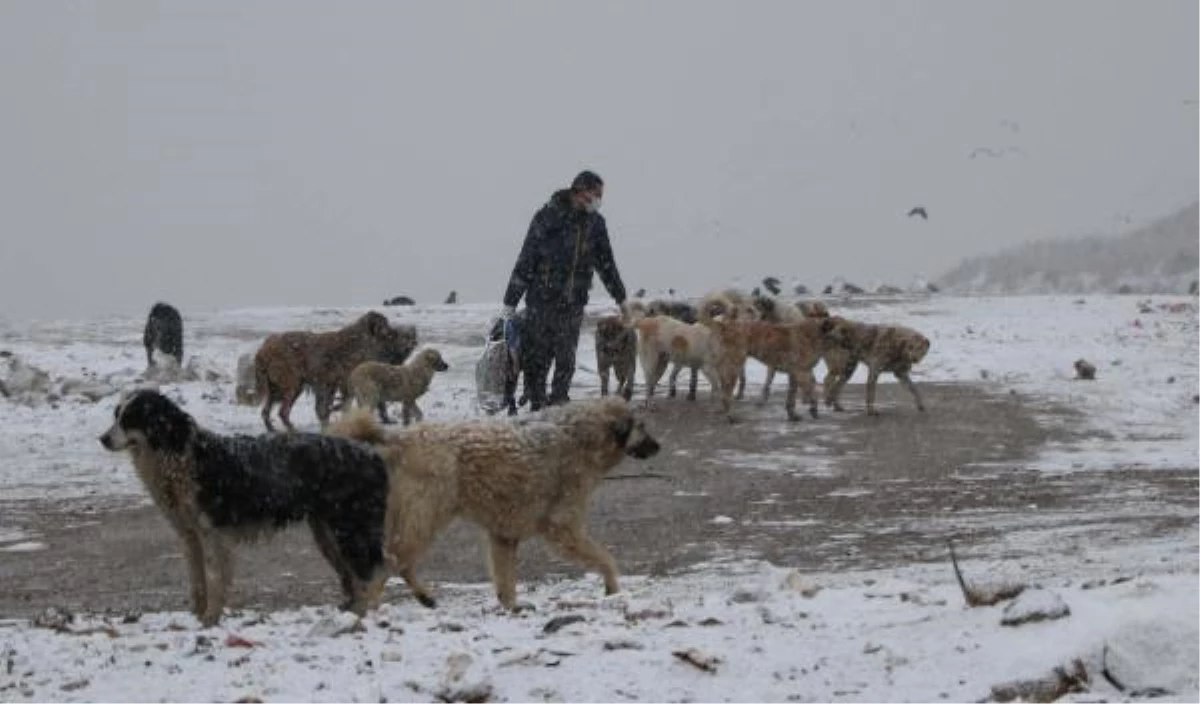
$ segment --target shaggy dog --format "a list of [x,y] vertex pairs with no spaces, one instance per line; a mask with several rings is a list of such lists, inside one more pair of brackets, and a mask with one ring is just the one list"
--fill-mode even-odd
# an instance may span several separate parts
[[436,604],[427,587],[416,578],[415,565],[441,532],[455,518],[463,518],[483,528],[489,538],[491,574],[500,603],[508,610],[516,609],[516,555],[520,541],[540,535],[566,557],[603,575],[606,595],[619,591],[616,565],[607,550],[587,537],[586,524],[589,497],[606,474],[626,457],[647,458],[657,453],[660,447],[622,398],[612,397],[582,400],[513,419],[482,419],[424,424],[386,434],[367,411],[358,410],[332,426],[333,433],[373,443],[389,465],[390,483],[384,549],[389,567],[404,579],[422,605],[432,607]]
[[[716,366],[719,350],[711,330],[700,323],[688,324],[667,316],[633,318],[633,324],[638,336],[638,357],[642,367],[646,389],[646,408],[650,407],[658,383],[669,364],[673,365],[669,380],[668,396],[673,398],[677,392],[677,377],[685,366],[691,370],[688,399],[695,400],[697,385],[697,369],[703,373],[716,393],[720,389]],[[628,310],[632,316],[637,316],[637,309],[632,307]]]
[[[772,375],[776,369],[789,374],[789,387],[785,406],[788,419],[794,421],[801,419],[795,410],[797,389],[802,389],[805,401],[813,418],[818,416],[812,370],[830,345],[828,335],[833,323],[828,319],[808,319],[792,324],[769,323],[761,321],[726,321],[723,316],[718,316],[709,324],[718,340],[720,352],[718,366],[723,392],[722,401],[725,412],[731,417],[731,389],[736,376],[744,367],[746,358],[752,357],[763,363]],[[764,386],[763,397],[764,403],[769,392],[769,386]]]
[[366,446],[345,439],[305,433],[261,436],[222,436],[199,427],[191,416],[156,391],[140,390],[123,399],[114,410],[114,424],[98,439],[108,451],[129,451],[135,470],[152,498],[182,540],[189,574],[193,612],[207,628],[219,622],[232,578],[231,542],[248,541],[306,519],[322,554],[338,574],[346,600],[341,607],[360,615],[366,610],[368,585],[383,575],[382,540],[388,485],[387,470],[379,455]]
[[295,430],[290,421],[291,408],[306,387],[311,387],[315,397],[315,410],[322,427],[327,425],[335,392],[340,391],[344,403],[348,401],[348,375],[358,365],[366,360],[402,364],[418,343],[415,327],[408,325],[392,326],[385,315],[371,311],[340,330],[325,332],[291,331],[268,336],[255,355],[255,376],[258,395],[263,400],[262,419],[268,431],[274,431],[270,416],[273,405],[280,403],[278,416],[289,431]]
[[[930,347],[930,341],[922,334],[912,329],[902,326],[867,324],[835,316],[830,319],[832,326],[829,336],[831,344],[846,351],[849,356],[850,364],[864,363],[868,369],[866,400],[868,415],[878,415],[874,404],[877,379],[882,372],[891,372],[912,395],[920,412],[926,410],[921,397],[909,375],[912,366],[922,361]],[[826,393],[836,406],[842,389],[849,378],[849,374],[843,374]]]
[[[711,292],[703,298],[698,306],[698,322],[705,324],[711,323],[714,318],[721,317],[727,321],[742,321],[759,319],[759,315],[754,303],[754,297],[736,289],[731,288]],[[736,398],[740,400],[744,395],[746,379],[744,367],[738,371],[737,380]]]
[[387,415],[386,404],[390,402],[402,402],[403,424],[407,426],[414,420],[420,422],[424,417],[416,402],[428,389],[435,373],[448,370],[449,366],[436,349],[426,348],[417,353],[404,365],[391,365],[378,362],[365,362],[354,368],[349,377],[350,398],[354,399],[360,407],[377,409],[383,423],[393,423]]
[[183,367],[183,326],[181,317],[177,309],[167,303],[157,302],[152,306],[144,328],[143,341],[147,357],[147,367],[154,366],[154,354],[155,350],[175,358],[178,366]]
[[633,389],[633,380],[636,372],[638,339],[636,330],[624,322],[623,317],[614,315],[600,318],[597,322],[595,333],[595,345],[601,396],[608,396],[610,369],[616,377],[617,385],[615,393],[622,396],[627,400],[632,399]]

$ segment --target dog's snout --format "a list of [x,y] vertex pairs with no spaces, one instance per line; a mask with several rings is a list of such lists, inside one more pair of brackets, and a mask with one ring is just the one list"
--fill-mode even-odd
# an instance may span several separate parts
[[445,371],[449,369],[449,365],[444,361],[439,361],[434,368],[438,371]]
[[112,440],[110,432],[106,432],[99,436],[99,441],[105,449],[112,450],[113,448]]
[[656,455],[660,449],[660,445],[655,439],[648,435],[644,435],[638,442],[627,448],[627,453],[631,456],[638,459],[645,459]]

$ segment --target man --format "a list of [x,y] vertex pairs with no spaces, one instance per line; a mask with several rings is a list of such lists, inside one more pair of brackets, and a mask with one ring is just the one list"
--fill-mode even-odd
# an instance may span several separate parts
[[[575,177],[569,189],[560,190],[534,215],[503,299],[505,316],[511,316],[522,297],[526,300],[526,317],[522,332],[521,366],[525,378],[526,396],[532,411],[569,401],[568,393],[575,369],[575,356],[585,307],[594,271],[598,271],[605,288],[619,305],[625,302],[625,290],[615,263],[604,219],[598,212],[603,194],[603,181],[592,171],[583,171]],[[555,365],[550,394],[546,397],[546,381],[552,361]]]

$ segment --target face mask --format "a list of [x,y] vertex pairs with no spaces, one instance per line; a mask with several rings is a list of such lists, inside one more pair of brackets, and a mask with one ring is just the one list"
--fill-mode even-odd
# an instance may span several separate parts
[[602,202],[602,198],[599,196],[594,196],[587,204],[585,207],[586,211],[590,213],[595,213],[600,209]]

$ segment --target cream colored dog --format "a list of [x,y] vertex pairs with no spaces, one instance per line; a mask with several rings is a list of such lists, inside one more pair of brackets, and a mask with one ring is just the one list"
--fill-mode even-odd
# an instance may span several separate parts
[[686,367],[692,372],[689,382],[688,400],[696,400],[697,370],[704,374],[716,393],[721,389],[716,366],[718,360],[719,346],[711,330],[700,323],[688,324],[667,316],[634,318],[634,326],[638,333],[638,356],[642,367],[646,389],[645,406],[650,409],[657,385],[669,364],[673,365],[669,380],[668,397],[674,397],[677,392],[677,378],[681,370]]
[[[611,396],[577,401],[514,419],[482,419],[424,424],[386,434],[366,410],[358,410],[334,426],[331,433],[375,445],[389,469],[389,497],[384,530],[384,558],[392,572],[402,577],[423,606],[436,606],[428,587],[417,579],[414,566],[444,528],[457,518],[463,518],[485,529],[489,538],[491,571],[498,599],[506,609],[516,609],[516,559],[519,542],[539,535],[568,558],[603,575],[606,595],[619,590],[616,565],[608,551],[587,536],[586,525],[589,498],[605,475],[627,456],[642,459],[656,455],[659,445],[623,398]],[[373,601],[377,600],[386,578],[372,584]]]
[[350,394],[360,407],[377,409],[383,423],[393,423],[388,417],[386,406],[387,402],[401,402],[403,423],[406,427],[413,421],[421,422],[423,414],[416,402],[429,389],[435,372],[446,371],[449,367],[437,350],[426,348],[417,353],[403,365],[392,365],[376,362],[364,362],[353,369],[348,380]]

